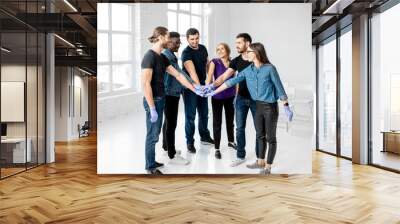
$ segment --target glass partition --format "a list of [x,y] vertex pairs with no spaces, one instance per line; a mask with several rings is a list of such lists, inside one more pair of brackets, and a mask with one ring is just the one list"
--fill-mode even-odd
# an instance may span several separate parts
[[318,76],[318,104],[319,102],[318,113],[319,118],[318,127],[319,132],[318,139],[318,148],[323,151],[336,154],[336,92],[336,38],[332,36],[332,40],[319,46],[318,51]]

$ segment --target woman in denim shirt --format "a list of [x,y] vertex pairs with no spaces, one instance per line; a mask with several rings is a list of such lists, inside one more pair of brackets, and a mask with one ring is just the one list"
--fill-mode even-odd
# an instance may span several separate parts
[[[212,96],[220,92],[237,84],[242,81],[246,81],[252,99],[256,101],[256,135],[258,147],[257,160],[255,163],[247,165],[248,168],[253,169],[261,169],[260,174],[268,174],[271,172],[271,168],[276,152],[277,146],[276,135],[277,123],[279,114],[277,101],[280,99],[284,104],[284,108],[290,122],[292,119],[293,113],[290,108],[288,103],[288,99],[276,68],[268,60],[264,46],[260,43],[252,43],[247,51],[248,58],[252,63],[234,78],[226,81],[225,83],[215,90],[208,93],[207,96]],[[266,147],[268,142],[268,149],[267,161],[265,162]]]

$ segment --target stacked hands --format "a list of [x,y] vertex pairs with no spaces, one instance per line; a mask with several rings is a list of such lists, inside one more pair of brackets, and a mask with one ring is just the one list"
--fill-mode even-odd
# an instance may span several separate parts
[[207,97],[215,95],[215,88],[216,88],[212,83],[210,84],[204,85],[200,85],[198,84],[194,85],[195,91],[196,94],[202,97]]
[[[215,90],[216,88],[213,83],[205,85],[200,85],[198,84],[194,85],[195,91],[196,94],[202,97],[206,97],[213,96],[216,94]],[[293,112],[289,106],[290,105],[285,105],[284,108],[285,113],[289,122],[291,122],[293,118]]]
[[[195,84],[194,87],[196,95],[198,95],[202,97],[208,97],[213,96],[217,93],[215,91],[216,87],[212,84],[203,85]],[[158,118],[158,114],[155,107],[150,107],[150,119],[151,123],[152,123],[156,122]],[[284,108],[285,113],[289,122],[291,122],[293,118],[293,112],[289,106],[290,105],[285,105]]]

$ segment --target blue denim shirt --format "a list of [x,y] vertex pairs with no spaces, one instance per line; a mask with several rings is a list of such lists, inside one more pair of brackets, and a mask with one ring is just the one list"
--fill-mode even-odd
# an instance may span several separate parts
[[[185,87],[179,83],[180,82],[176,80],[176,78],[166,72],[164,78],[164,82],[165,94],[167,95],[179,97]],[[179,67],[177,58],[174,53],[170,50],[165,48],[162,52],[169,60],[172,66],[181,73],[185,75],[186,79],[190,80],[188,81],[192,83],[193,83],[193,80]]]
[[251,64],[241,72],[234,78],[226,81],[225,84],[229,87],[233,86],[242,81],[246,81],[247,86],[252,99],[257,101],[261,101],[269,103],[274,103],[278,101],[278,99],[283,100],[287,100],[287,96],[281,81],[278,73],[276,69],[273,65],[269,64],[265,64],[258,68],[253,64]]

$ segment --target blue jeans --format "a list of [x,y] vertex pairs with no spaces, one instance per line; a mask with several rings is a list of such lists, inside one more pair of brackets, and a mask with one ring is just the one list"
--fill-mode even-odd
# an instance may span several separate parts
[[165,98],[163,97],[155,97],[154,100],[155,107],[158,114],[158,118],[156,122],[152,123],[151,124],[150,117],[150,109],[148,104],[144,97],[143,100],[143,105],[146,112],[146,127],[147,129],[145,145],[145,169],[147,170],[151,170],[155,168],[155,146],[159,139],[159,135],[161,131],[163,116],[163,112],[165,104]]
[[[242,159],[245,158],[246,154],[245,148],[246,142],[245,131],[248,111],[250,110],[252,114],[254,126],[255,126],[256,108],[256,103],[254,100],[243,97],[239,95],[238,94],[235,100],[236,122],[236,128],[237,150],[237,157]],[[258,159],[258,149],[257,140],[256,142],[256,146],[255,150]]]
[[201,140],[205,140],[211,138],[210,133],[208,129],[208,99],[204,97],[197,96],[196,94],[189,90],[185,88],[183,95],[184,104],[185,112],[185,132],[187,145],[193,145],[194,143],[195,123],[194,125],[196,114],[196,108],[198,113],[198,128]]

